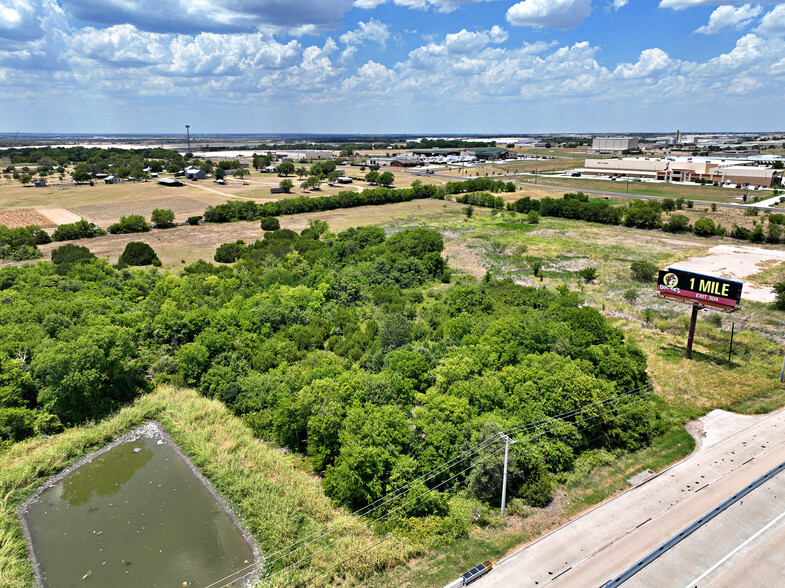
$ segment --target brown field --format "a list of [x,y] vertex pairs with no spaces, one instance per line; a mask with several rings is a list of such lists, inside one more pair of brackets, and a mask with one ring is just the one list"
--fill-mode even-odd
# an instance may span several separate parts
[[[123,235],[110,235],[70,242],[87,248],[100,258],[107,258],[114,264],[129,241],[141,241],[149,244],[155,250],[165,267],[176,269],[186,264],[202,259],[212,262],[215,251],[219,245],[240,239],[250,243],[264,237],[258,221],[219,224],[209,223],[193,226],[181,226],[163,230],[153,230],[147,233]],[[425,216],[432,218],[441,212],[457,214],[462,205],[438,200],[418,200],[410,202],[377,206],[369,206],[318,213],[312,213],[280,217],[281,227],[300,231],[308,226],[308,220],[318,218],[327,221],[332,231],[341,231],[354,226],[388,223],[394,220],[403,224],[417,224]],[[52,243],[40,246],[46,260],[52,251],[63,243]]]
[[10,229],[31,226],[46,227],[53,226],[52,221],[37,211],[32,209],[17,209],[13,210],[0,210],[0,225]]

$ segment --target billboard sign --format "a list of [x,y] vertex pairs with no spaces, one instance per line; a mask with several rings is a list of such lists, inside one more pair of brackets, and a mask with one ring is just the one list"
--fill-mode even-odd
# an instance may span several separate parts
[[690,303],[699,304],[715,307],[725,310],[735,310],[741,303],[742,282],[671,268],[659,271],[657,288],[660,295]]

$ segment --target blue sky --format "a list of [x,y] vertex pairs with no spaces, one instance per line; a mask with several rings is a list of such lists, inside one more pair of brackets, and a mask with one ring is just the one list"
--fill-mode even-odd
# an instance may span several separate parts
[[192,132],[403,133],[419,134],[585,132],[785,130],[785,0],[749,4],[707,0],[252,0],[0,0],[0,132],[179,132],[190,123]]

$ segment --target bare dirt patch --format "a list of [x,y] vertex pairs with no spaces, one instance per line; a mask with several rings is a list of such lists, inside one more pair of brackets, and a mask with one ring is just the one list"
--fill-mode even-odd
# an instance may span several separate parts
[[47,227],[52,225],[52,221],[48,218],[37,211],[32,209],[18,209],[10,210],[0,211],[0,224],[10,229],[32,226]]
[[56,226],[62,224],[75,223],[82,219],[81,216],[64,208],[45,208],[43,209],[38,209],[39,214],[40,213],[51,221],[51,225],[47,226]]
[[82,206],[76,207],[73,210],[91,221],[104,227],[115,222],[119,221],[120,217],[138,214],[145,216],[148,220],[154,209],[171,209],[175,214],[175,221],[183,222],[190,216],[202,214],[207,206],[204,202],[183,196],[173,196],[168,198],[154,198],[139,200]]

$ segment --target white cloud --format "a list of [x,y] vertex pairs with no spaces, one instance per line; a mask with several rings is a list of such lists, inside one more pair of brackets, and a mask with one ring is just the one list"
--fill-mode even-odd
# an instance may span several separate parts
[[340,39],[345,45],[352,46],[361,45],[367,42],[374,42],[378,44],[382,50],[386,49],[386,42],[390,36],[390,33],[388,25],[372,18],[367,23],[361,21],[357,24],[359,28],[348,32],[341,35]]
[[695,33],[710,34],[715,34],[726,28],[733,28],[737,30],[741,30],[750,24],[751,20],[762,13],[762,8],[759,4],[755,6],[748,4],[737,7],[729,6],[721,6],[714,10],[709,19],[709,23],[695,30]]
[[612,5],[614,9],[618,10],[627,5],[629,1],[630,0],[613,0]]
[[62,10],[55,0],[1,0],[0,5],[0,49],[18,47],[17,43],[39,39],[45,35],[46,31],[56,28],[57,23],[63,23],[65,19]]
[[[432,8],[440,12],[452,12],[458,9],[459,6],[463,4],[495,1],[493,0],[392,0],[393,4],[412,9],[426,10]],[[373,9],[382,4],[386,4],[387,0],[354,0],[354,7],[364,9]]]
[[672,62],[667,53],[658,48],[642,50],[637,63],[633,64],[624,63],[617,66],[613,73],[614,77],[625,79],[635,79],[648,78],[663,73],[672,67]]
[[201,32],[250,32],[256,27],[271,26],[287,30],[304,30],[300,27],[310,26],[312,31],[322,31],[336,28],[344,14],[352,8],[352,0],[299,0],[295,2],[284,2],[277,0],[183,0],[62,0],[63,9],[71,16],[80,21],[105,25],[132,24],[141,30],[156,32],[168,32],[194,34]]
[[764,15],[760,25],[755,31],[766,35],[773,36],[785,35],[785,4],[777,6],[771,11]]
[[360,94],[386,94],[396,91],[395,85],[397,81],[397,75],[394,70],[390,69],[385,66],[373,61],[369,61],[357,70],[357,74],[346,79],[342,84],[342,88],[343,92],[352,93],[358,90]]
[[507,21],[514,26],[529,26],[539,28],[550,28],[560,30],[573,29],[580,25],[590,14],[592,9],[591,0],[524,0],[509,8],[506,14]]
[[[660,0],[660,7],[667,8],[672,8],[677,10],[697,6],[709,6],[732,5],[744,5],[749,3],[744,0]],[[759,0],[759,3],[764,4],[780,4],[784,0]]]

